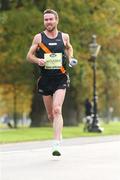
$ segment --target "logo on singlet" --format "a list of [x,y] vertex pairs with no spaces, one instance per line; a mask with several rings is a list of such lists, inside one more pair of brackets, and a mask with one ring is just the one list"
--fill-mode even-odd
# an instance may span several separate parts
[[38,93],[42,93],[45,92],[41,89],[37,90],[40,92]]
[[61,41],[61,39],[56,39],[56,41]]
[[55,43],[47,43],[51,46],[57,45],[56,41]]

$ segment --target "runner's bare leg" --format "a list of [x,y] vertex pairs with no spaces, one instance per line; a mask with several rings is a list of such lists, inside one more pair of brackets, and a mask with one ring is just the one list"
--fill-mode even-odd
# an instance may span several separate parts
[[43,100],[46,110],[48,117],[48,118],[53,124],[53,98],[50,94],[49,96],[43,96]]
[[63,123],[62,110],[62,106],[64,101],[66,90],[67,89],[58,89],[53,95],[53,115],[54,119],[53,121],[54,135],[54,139],[59,141],[61,140],[61,136],[63,127]]
[[57,90],[54,94],[52,98],[52,96],[43,96],[43,99],[45,107],[47,112],[48,118],[51,121],[53,121],[54,134],[54,138],[55,140],[59,140],[60,142],[61,138],[62,131],[63,125],[62,110],[62,105],[65,97],[66,89],[61,89]]

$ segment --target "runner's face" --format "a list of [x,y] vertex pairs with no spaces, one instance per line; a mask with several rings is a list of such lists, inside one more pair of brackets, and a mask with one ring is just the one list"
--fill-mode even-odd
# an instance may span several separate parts
[[51,32],[55,29],[57,28],[58,20],[56,19],[54,14],[47,13],[49,14],[45,14],[44,17],[44,25],[46,30],[50,32]]

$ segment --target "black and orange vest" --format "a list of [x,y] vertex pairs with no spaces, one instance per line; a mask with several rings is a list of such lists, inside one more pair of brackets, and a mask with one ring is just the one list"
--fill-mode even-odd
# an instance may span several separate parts
[[62,65],[61,69],[45,69],[44,67],[40,67],[41,75],[58,75],[62,73],[65,73],[66,71],[66,61],[65,48],[64,43],[62,37],[62,33],[60,32],[58,32],[58,34],[56,38],[52,39],[47,37],[45,33],[43,32],[41,32],[41,42],[38,46],[38,48],[36,52],[36,56],[39,58],[44,58],[44,54],[47,53],[62,53]]

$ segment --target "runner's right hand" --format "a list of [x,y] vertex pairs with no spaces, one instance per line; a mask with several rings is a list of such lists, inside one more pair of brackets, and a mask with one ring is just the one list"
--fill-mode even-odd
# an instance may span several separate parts
[[40,59],[39,57],[38,61],[38,65],[41,66],[45,66],[45,59],[40,58],[42,59]]

